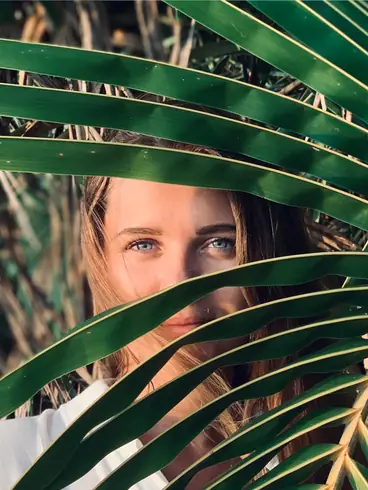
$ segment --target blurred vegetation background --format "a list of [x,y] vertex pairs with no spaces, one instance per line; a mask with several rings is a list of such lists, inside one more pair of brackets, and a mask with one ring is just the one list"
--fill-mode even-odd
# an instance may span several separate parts
[[[70,328],[92,314],[88,288],[85,280],[79,243],[80,235],[79,202],[82,190],[74,177],[22,174],[0,172],[0,376],[59,337]],[[183,16],[178,16],[172,8],[157,0],[113,1],[4,1],[0,1],[0,37],[25,41],[48,43],[108,51],[153,59],[217,74],[263,87],[303,101],[351,120],[352,114],[339,108],[301,83],[217,36]],[[0,131],[2,135],[35,136],[62,138],[100,140],[105,136],[100,128],[79,127],[0,117]],[[360,250],[367,241],[367,234],[323,215],[314,214],[311,235],[319,249],[326,250]],[[0,70],[0,82],[85,91],[120,97],[142,97],[141,93],[121,87]],[[251,9],[250,5],[240,1],[235,3],[242,8]],[[266,23],[270,21],[257,13]]]

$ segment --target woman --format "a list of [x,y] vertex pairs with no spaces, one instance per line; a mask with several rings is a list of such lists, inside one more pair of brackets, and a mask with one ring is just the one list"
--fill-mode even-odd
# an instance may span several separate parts
[[[135,300],[192,277],[219,271],[247,262],[279,256],[310,252],[302,211],[280,205],[246,194],[116,178],[88,177],[86,181],[82,209],[82,246],[95,314],[120,303]],[[0,424],[0,489],[5,490],[11,487],[42,451],[90,404],[111,384],[168,342],[206,322],[252,305],[294,294],[301,294],[316,288],[315,283],[285,288],[224,288],[209,295],[179,312],[156,329],[100,363],[99,371],[102,378],[77,397],[57,410],[48,410],[37,417],[5,421]],[[79,490],[92,488],[140,447],[176,421],[230,388],[278,368],[289,359],[282,359],[255,363],[217,372],[173,409],[164,419],[141,438],[112,453],[86,475],[68,488]],[[231,407],[161,472],[152,475],[132,488],[136,490],[158,490],[209,450],[219,441],[236,430],[242,422],[257,413],[268,410],[301,391],[301,382],[297,381],[282,392],[261,400],[252,400]],[[155,389],[195,364],[243,343],[249,339],[236,339],[231,341],[214,342],[182,349],[155,377],[147,390]],[[113,141],[180,149],[214,155],[213,150],[119,132],[114,135]],[[188,485],[189,490],[198,490],[234,462],[229,462],[202,471]],[[295,321],[285,320],[275,322],[252,335],[252,340],[295,325]],[[300,441],[281,451],[281,458],[308,441]]]

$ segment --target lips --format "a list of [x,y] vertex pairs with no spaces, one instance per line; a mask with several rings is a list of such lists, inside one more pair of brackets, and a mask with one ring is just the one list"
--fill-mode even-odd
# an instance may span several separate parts
[[173,317],[166,321],[162,323],[162,327],[164,327],[167,334],[171,337],[177,338],[176,337],[184,335],[192,330],[197,327],[214,319],[212,318],[206,318],[195,316],[197,317]]

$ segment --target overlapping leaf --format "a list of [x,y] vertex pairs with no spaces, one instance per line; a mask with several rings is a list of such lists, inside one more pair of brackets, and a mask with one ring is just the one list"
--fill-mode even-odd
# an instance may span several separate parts
[[278,127],[282,127],[309,137],[362,159],[367,159],[367,131],[338,117],[324,112],[301,102],[252,85],[194,70],[180,68],[162,63],[109,53],[85,51],[81,49],[58,47],[40,44],[21,43],[14,41],[0,39],[0,66],[9,69],[24,70],[58,76],[126,86],[131,88],[165,96],[188,102],[207,106],[244,116]]
[[[50,348],[40,353],[34,358],[3,378],[0,382],[1,417],[9,413],[25,401],[50,380],[111,353],[152,329],[181,309],[186,305],[195,301],[219,287],[275,284],[276,285],[290,285],[297,281],[306,282],[330,273],[363,278],[368,278],[367,254],[355,253],[317,253],[269,260],[247,264],[227,271],[189,280],[176,286],[130,305],[115,308],[84,323]],[[348,303],[355,293],[354,290],[337,292],[340,298],[346,297]],[[363,301],[365,297],[365,289],[357,290],[357,301]],[[228,333],[222,330],[216,333],[221,338]],[[327,308],[333,303],[326,295]],[[59,359],[58,363],[50,362],[56,355]],[[124,321],[124,328],[120,327]]]
[[347,36],[365,49],[368,50],[368,32],[358,24],[356,23],[337,8],[336,7],[336,2],[326,1],[317,1],[312,0],[305,2],[306,4]]
[[[367,341],[356,337],[366,330],[365,309],[352,311],[355,316],[313,323],[251,343],[207,361],[138,401],[134,399],[180,346],[196,342],[244,336],[276,318],[301,318],[321,314],[336,306],[368,307],[368,287],[319,292],[260,305],[202,326],[164,348],[117,383],[66,430],[16,485],[17,489],[41,488],[56,490],[83,475],[106,454],[145,432],[218,367],[281,357],[297,351],[318,338],[344,339],[224,394],[154,439],[98,486],[102,489],[126,488],[169,463],[205,426],[233,401],[273,394],[304,373],[338,371],[368,355]],[[368,208],[365,199],[292,174],[234,160],[138,146],[4,138],[0,138],[0,170],[116,176],[243,191],[285,204],[315,209],[368,231]],[[84,125],[124,128],[147,134],[221,148],[313,175],[357,193],[366,194],[366,166],[343,156],[283,135],[225,118],[143,102],[22,87],[1,87],[0,114]],[[307,136],[367,161],[367,131],[346,121],[269,91],[208,74],[124,56],[0,40],[0,66],[59,76],[122,85],[221,109]],[[174,0],[167,2],[237,45],[287,72],[364,120],[368,120],[366,73],[357,66],[365,61],[367,15],[352,1],[335,6],[325,1],[316,6],[295,1],[287,18],[270,3],[250,2],[273,17],[311,50],[223,0],[195,2]],[[67,337],[0,381],[2,415],[10,412],[52,378],[105,356],[152,329],[180,309],[221,286],[287,285],[309,281],[330,273],[368,280],[367,254],[313,254],[302,257],[276,259],[253,264],[186,282],[128,306],[120,306],[74,329]],[[181,490],[199,469],[251,451],[241,464],[207,487],[235,490],[251,479],[288,440],[332,421],[347,424],[340,444],[322,444],[303,449],[247,488],[318,490],[326,486],[300,484],[313,472],[328,461],[334,461],[332,480],[340,477],[343,461],[353,488],[363,488],[368,475],[364,465],[350,457],[344,459],[344,450],[358,434],[363,452],[368,448],[363,399],[359,394],[353,408],[334,409],[304,418],[284,434],[283,427],[310,402],[347,387],[366,387],[366,376],[336,375],[271,412],[260,416],[172,481],[167,488]],[[330,34],[339,47],[339,57],[300,24],[303,11],[307,22],[324,35]],[[195,126],[201,127],[201,135],[192,134]],[[93,427],[102,423],[100,428],[86,436]]]
[[[155,391],[138,402],[132,409],[128,408],[91,437],[73,454],[78,440],[96,425],[116,414],[131,403],[154,375],[180,346],[206,340],[239,336],[240,331],[244,336],[267,323],[276,317],[293,316],[294,312],[299,316],[317,314],[334,304],[348,301],[349,290],[337,290],[338,300],[332,292],[316,294],[313,302],[307,295],[277,301],[252,308],[207,325],[178,340],[140,366],[117,384],[67,430],[63,436],[51,446],[47,453],[28,473],[18,488],[25,488],[36,481],[40,484],[44,481],[52,480],[60,467],[58,455],[64,454],[63,461],[67,463],[66,455],[77,457],[79,462],[78,467],[68,468],[67,481],[63,480],[63,487],[74,477],[79,477],[106,454],[137,437],[157,422],[168,411],[218,367],[225,365],[232,365],[267,358],[281,357],[290,353],[302,345],[306,345],[321,335],[327,337],[354,336],[366,330],[366,316],[347,319],[350,329],[336,333],[336,327],[343,325],[345,321],[336,321],[313,325],[295,330],[295,341],[291,332],[291,344],[286,343],[287,335],[279,334],[264,340],[248,344],[216,358],[194,369],[170,384]],[[209,407],[209,415],[202,409],[199,418],[199,423],[210,423],[213,410],[221,412],[229,404],[235,401],[232,396],[239,396],[238,389]],[[266,375],[265,380],[259,379],[260,391],[254,392],[252,383],[250,383],[251,394],[243,397],[264,396],[262,389],[277,389],[276,379],[272,384],[268,384]],[[163,440],[160,453],[165,457],[165,447],[170,448],[168,455],[172,456],[175,443]],[[366,292],[362,289],[361,304],[365,304]],[[144,458],[146,463],[139,471],[147,471],[147,454]],[[157,465],[157,453],[155,449],[151,454]],[[284,375],[281,371],[280,383],[286,382]],[[337,362],[345,362],[342,355],[337,357]],[[176,444],[181,444],[181,439],[175,437]],[[366,340],[361,346],[366,349]],[[354,361],[349,357],[348,365]],[[328,363],[333,366],[330,358]],[[358,357],[362,355],[359,349]]]
[[[230,490],[234,488],[241,488],[241,485],[251,480],[264,466],[263,463],[259,469],[259,462],[268,457],[272,457],[282,447],[296,438],[307,434],[312,431],[331,423],[344,424],[357,412],[351,408],[329,408],[329,409],[311,412],[289,429],[273,440],[270,440],[262,446],[262,450],[257,451],[249,456],[236,467],[225,474],[212,484],[208,485],[207,489],[226,490]],[[301,481],[294,481],[294,483],[301,483]]]
[[248,0],[248,2],[262,12],[295,37],[304,44],[334,64],[364,83],[368,83],[368,72],[361,69],[366,63],[367,52],[357,44],[345,36],[344,33],[337,29],[331,28],[331,24],[309,7],[307,2],[296,0],[292,2],[276,2],[272,0]]
[[[273,131],[229,119],[192,110],[171,107],[167,105],[138,100],[56,90],[0,84],[1,114],[6,116],[90,126],[107,127],[136,132],[162,138],[216,148],[238,153],[291,170],[313,175],[336,185],[361,194],[368,194],[366,183],[368,179],[368,165],[298,139]],[[202,128],[194,132],[193,128]]]
[[[211,421],[232,403],[239,400],[262,397],[280,391],[294,379],[308,373],[340,370],[352,364],[365,357],[368,352],[368,342],[364,339],[356,339],[337,343],[333,346],[299,360],[264,376],[258,378],[228,392],[181,421],[151,441],[125,462],[108,477],[97,487],[106,490],[118,487],[128,490],[130,486],[165,466],[189,444],[193,437],[205,429]],[[109,422],[102,430],[96,432],[90,436],[94,446],[100,441],[106,439],[112,431],[113,426],[116,432],[117,427],[126,427],[125,422],[115,426],[113,422]],[[139,400],[130,410],[134,416],[134,423],[138,423],[142,416],[136,408],[140,404]]]
[[24,172],[42,172],[61,174],[94,175],[104,175],[197,186],[246,192],[284,204],[315,209],[362,229],[368,230],[368,208],[366,200],[320,183],[278,170],[235,160],[189,152],[136,145],[113,144],[31,138],[0,137],[0,170]]
[[282,34],[253,16],[224,0],[213,1],[207,0],[196,2],[189,0],[164,0],[170,5],[196,20],[208,28],[260,58],[288,73],[354,113],[363,120],[368,121],[368,109],[367,86],[358,80],[344,72],[314,52]]

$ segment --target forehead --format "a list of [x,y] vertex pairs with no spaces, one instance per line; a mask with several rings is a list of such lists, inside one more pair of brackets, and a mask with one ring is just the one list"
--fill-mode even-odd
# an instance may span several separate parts
[[186,186],[128,179],[112,178],[107,198],[106,221],[106,227],[111,226],[115,227],[117,222],[122,226],[161,226],[180,221],[190,221],[195,227],[216,222],[228,221],[232,222],[233,218],[228,193],[223,191]]

